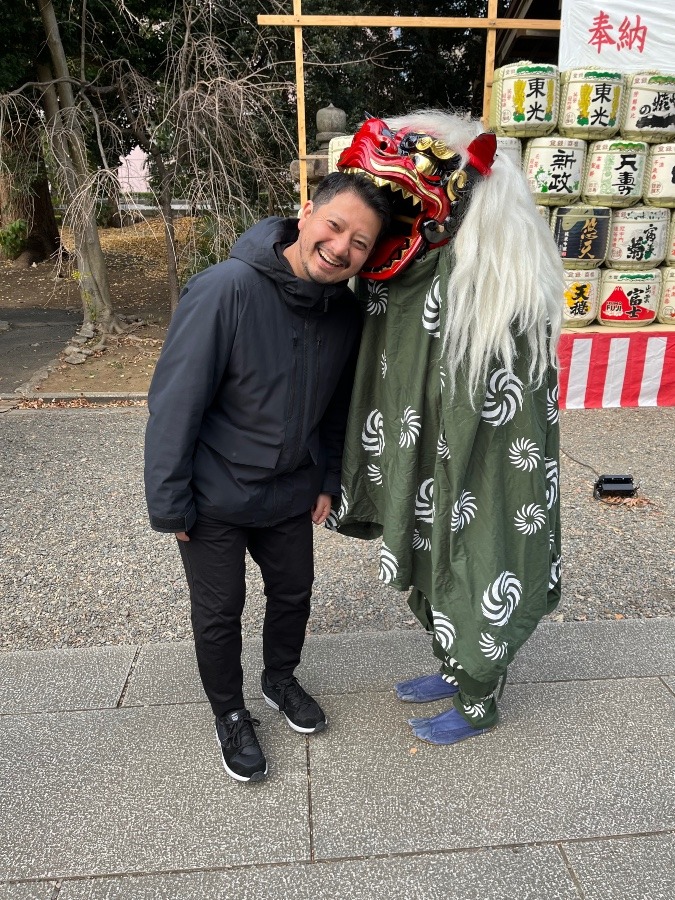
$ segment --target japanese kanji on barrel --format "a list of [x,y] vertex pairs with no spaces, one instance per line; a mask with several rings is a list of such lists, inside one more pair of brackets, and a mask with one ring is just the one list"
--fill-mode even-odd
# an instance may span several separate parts
[[604,269],[601,276],[600,299],[598,318],[601,324],[617,327],[633,327],[637,324],[646,325],[654,321],[660,296],[661,282],[661,269],[630,271]]
[[656,267],[662,263],[666,254],[670,221],[669,210],[661,208],[642,206],[637,206],[632,208],[616,210],[613,215],[610,233],[609,250],[606,257],[606,265],[611,268],[622,269],[640,269]]
[[675,133],[675,76],[656,72],[641,72],[631,74],[627,77],[625,111],[621,128],[622,137],[653,143],[659,143],[670,140]]
[[582,68],[561,72],[561,94],[558,131],[561,135],[589,140],[611,138],[619,131],[624,85],[624,77],[622,73]]
[[588,153],[582,194],[585,202],[613,207],[627,207],[639,202],[643,194],[647,155],[647,144],[640,141],[627,141],[618,139],[598,141],[591,144]]
[[549,134],[556,128],[559,102],[559,86],[558,67],[551,65],[524,61],[495,69],[489,116],[490,125],[497,135],[517,137],[529,137]]
[[558,136],[532,138],[526,146],[524,164],[525,172],[531,192],[537,204],[554,206],[573,202],[580,197],[585,158],[586,146],[583,140]]
[[553,210],[551,218],[551,227],[564,267],[574,269],[590,269],[600,267],[608,253],[611,221],[611,209],[607,207],[582,204],[574,204],[569,206],[558,207]]
[[563,274],[565,283],[563,309],[563,328],[575,328],[587,326],[598,316],[599,304],[600,270],[596,268],[583,270],[565,269]]

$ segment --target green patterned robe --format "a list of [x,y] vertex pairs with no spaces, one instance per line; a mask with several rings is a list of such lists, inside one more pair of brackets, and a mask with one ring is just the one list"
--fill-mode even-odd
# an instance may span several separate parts
[[461,689],[454,706],[474,727],[488,727],[498,720],[493,693],[518,649],[533,632],[542,617],[555,608],[560,596],[559,436],[556,371],[551,367],[547,380],[536,390],[528,386],[528,352],[526,339],[517,338],[518,357],[511,375],[498,362],[490,371],[488,381],[472,407],[460,372],[454,398],[450,401],[441,354],[444,312],[441,298],[445,296],[452,255],[448,249],[435,250],[391,282],[363,281],[366,318],[347,432],[343,464],[341,503],[328,526],[360,539],[382,536],[379,579],[401,590],[414,587],[408,603],[433,638],[433,648],[449,681],[456,679]]

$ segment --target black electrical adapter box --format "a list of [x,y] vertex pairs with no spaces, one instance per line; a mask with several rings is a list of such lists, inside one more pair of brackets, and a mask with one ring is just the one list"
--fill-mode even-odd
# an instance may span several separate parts
[[632,476],[628,475],[601,475],[596,482],[594,486],[594,497],[614,496],[633,497],[637,491]]

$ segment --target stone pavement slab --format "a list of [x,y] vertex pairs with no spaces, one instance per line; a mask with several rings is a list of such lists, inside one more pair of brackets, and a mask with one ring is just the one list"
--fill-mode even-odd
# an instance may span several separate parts
[[[417,743],[405,723],[409,708],[390,695],[356,695],[326,698],[326,711],[333,720],[326,741],[311,745],[312,810],[316,858],[414,852],[599,837],[675,829],[675,781],[673,777],[673,747],[675,743],[675,700],[658,678],[615,682],[574,682],[539,685],[512,685],[501,704],[503,727],[450,748]],[[443,702],[416,707],[413,714],[433,714],[444,709]]]
[[586,622],[543,623],[520,650],[508,673],[509,681],[524,682],[656,676],[675,673],[675,619],[665,618],[615,621],[609,620]]
[[264,783],[243,787],[225,775],[210,715],[205,704],[190,706],[47,714],[40,717],[4,716],[0,721],[0,879],[53,878],[199,869],[228,865],[248,865],[309,859],[308,799],[305,738],[267,716],[259,732],[270,759],[270,774]]
[[172,898],[198,898],[202,900],[350,900],[461,900],[560,900],[580,900],[559,851],[554,846],[513,850],[484,850],[477,852],[349,861],[309,865],[269,866],[232,872],[207,873],[106,881],[70,882],[62,888],[58,900],[168,900]]
[[584,890],[586,897],[598,900],[672,900],[675,895],[675,834],[653,836],[643,836],[589,843],[572,844],[565,846],[565,853]]
[[0,715],[32,712],[89,709],[115,708],[120,698],[136,651],[135,647],[120,646],[79,649],[48,650],[39,652],[23,651],[0,654]]
[[[405,721],[412,715],[438,713],[447,703],[412,706],[396,701],[391,682],[431,667],[427,635],[410,631],[315,636],[308,640],[300,677],[322,702],[330,722],[327,732],[306,739],[288,729],[282,717],[263,703],[259,690],[260,640],[246,641],[247,704],[262,723],[258,733],[270,762],[270,777],[262,784],[241,786],[223,773],[208,706],[202,697],[191,643],[0,655],[0,900],[199,900],[366,898],[374,900],[503,900],[673,900],[675,820],[675,675],[672,668],[672,621],[663,619],[645,622],[553,623],[542,626],[527,647],[501,701],[503,727],[452,748],[435,747],[415,741]],[[122,706],[116,706],[128,675]]]
[[[429,636],[420,631],[364,632],[358,635],[331,635],[311,636],[307,639],[297,674],[308,692],[319,694],[344,694],[362,690],[389,691],[396,680],[414,676],[425,671],[428,666],[437,667],[431,654]],[[124,702],[125,706],[204,701],[203,692],[199,679],[193,644],[189,643],[145,645],[141,650]],[[262,640],[253,638],[244,639],[242,658],[244,673],[244,692],[247,697],[261,697],[260,674],[262,667]]]
[[70,311],[39,308],[3,308],[0,312],[0,318],[10,327],[0,330],[0,392],[10,392],[27,382],[40,369],[53,361],[73,335],[82,315]]
[[0,884],[0,900],[52,900],[54,893],[55,886],[47,882],[39,882],[41,883],[18,884]]
[[[651,677],[675,672],[675,619],[652,619],[639,621],[572,623],[544,623],[523,647],[508,674],[509,683],[521,683],[630,677]],[[319,694],[341,694],[363,691],[391,691],[395,682],[437,669],[438,664],[431,652],[429,636],[420,629],[412,631],[371,632],[309,636],[297,675],[309,692]],[[123,702],[125,706],[203,701],[192,642],[143,645]],[[244,693],[249,697],[260,697],[259,673],[262,667],[261,639],[245,638],[242,660],[245,676]]]

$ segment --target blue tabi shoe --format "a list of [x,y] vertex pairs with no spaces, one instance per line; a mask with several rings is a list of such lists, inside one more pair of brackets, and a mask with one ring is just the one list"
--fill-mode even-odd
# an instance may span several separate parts
[[493,729],[489,728],[476,729],[471,727],[466,721],[455,709],[451,709],[430,718],[414,718],[407,720],[414,734],[420,739],[429,743],[440,745],[451,745],[466,739],[486,733]]
[[416,703],[430,702],[454,696],[459,690],[458,686],[445,680],[439,672],[431,675],[419,676],[410,680],[398,683],[394,685],[398,699],[405,702]]

